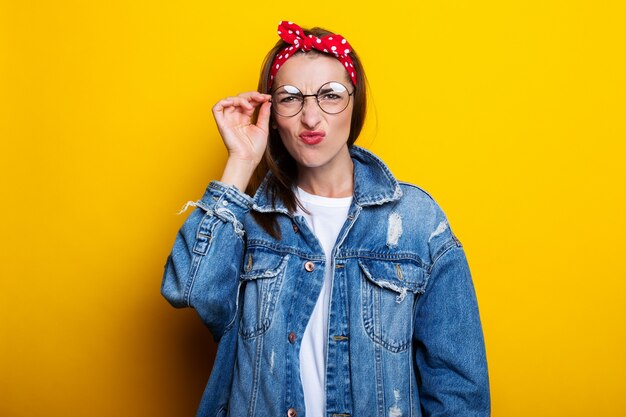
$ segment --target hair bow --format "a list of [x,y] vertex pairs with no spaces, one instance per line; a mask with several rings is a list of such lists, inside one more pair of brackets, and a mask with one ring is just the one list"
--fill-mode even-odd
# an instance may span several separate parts
[[278,34],[284,41],[291,45],[286,47],[276,55],[272,63],[269,86],[270,88],[277,73],[281,66],[292,56],[299,50],[307,52],[313,49],[333,56],[341,62],[346,70],[353,84],[356,86],[357,80],[353,62],[349,54],[352,50],[351,46],[343,36],[336,34],[330,34],[325,36],[319,37],[312,35],[305,35],[303,30],[297,25],[292,22],[280,21],[278,27]]

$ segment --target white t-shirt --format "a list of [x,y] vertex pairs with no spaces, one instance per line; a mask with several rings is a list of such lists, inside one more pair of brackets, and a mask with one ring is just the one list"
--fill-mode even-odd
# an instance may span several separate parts
[[304,217],[308,225],[320,242],[324,250],[326,258],[325,278],[320,294],[302,338],[300,354],[300,369],[306,409],[307,417],[323,417],[325,413],[325,379],[326,357],[326,344],[328,337],[328,321],[333,272],[331,259],[332,251],[340,231],[346,219],[353,197],[337,198],[329,198],[310,194],[297,187],[296,194],[298,198],[309,213],[305,213],[298,207],[296,214]]

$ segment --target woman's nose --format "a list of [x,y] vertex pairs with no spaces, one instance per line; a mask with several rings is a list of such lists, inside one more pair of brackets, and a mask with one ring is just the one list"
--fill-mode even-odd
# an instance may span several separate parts
[[301,116],[302,123],[308,127],[312,128],[316,126],[320,122],[321,118],[321,110],[319,106],[315,97],[305,97]]

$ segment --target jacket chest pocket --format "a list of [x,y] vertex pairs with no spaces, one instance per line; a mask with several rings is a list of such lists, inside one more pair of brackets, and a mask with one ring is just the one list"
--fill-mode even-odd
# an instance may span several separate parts
[[423,292],[426,281],[426,274],[424,270],[416,261],[408,260],[375,260],[367,259],[359,261],[361,272],[361,296],[363,325],[367,333],[372,340],[393,352],[400,352],[410,347],[413,329],[413,308],[415,300]]
[[244,339],[255,337],[264,334],[271,325],[283,280],[288,257],[277,254],[268,254],[267,252],[251,251],[245,254],[244,263],[244,273],[240,275],[240,281],[243,293],[240,333]]

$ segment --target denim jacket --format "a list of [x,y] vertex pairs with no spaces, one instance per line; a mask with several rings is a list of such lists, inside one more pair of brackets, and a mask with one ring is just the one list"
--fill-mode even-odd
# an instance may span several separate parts
[[[332,253],[333,275],[328,323],[326,377],[326,415],[367,417],[434,416],[488,416],[490,412],[489,385],[484,344],[476,298],[463,248],[451,230],[444,213],[427,193],[413,185],[398,182],[381,160],[363,148],[351,147],[350,153],[354,163],[354,199]],[[325,253],[303,217],[292,215],[280,201],[272,205],[263,182],[253,199],[233,187],[213,180],[179,232],[166,264],[161,292],[174,307],[193,307],[219,343],[214,366],[198,410],[198,416],[266,417],[306,415],[299,363],[300,341],[324,281]],[[256,223],[250,211],[276,212],[282,239],[274,239]]]

